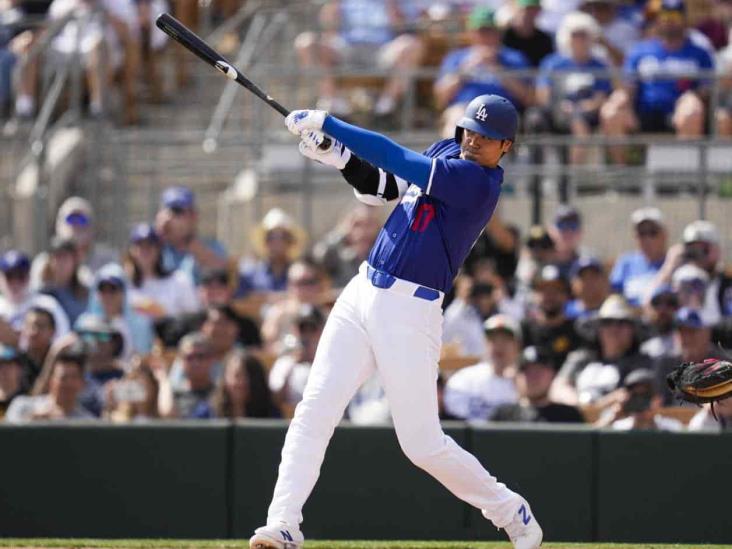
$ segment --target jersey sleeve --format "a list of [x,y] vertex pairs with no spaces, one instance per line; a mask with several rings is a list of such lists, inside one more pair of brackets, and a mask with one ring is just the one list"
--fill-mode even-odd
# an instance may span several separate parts
[[461,208],[473,207],[477,204],[481,204],[487,201],[497,202],[503,172],[500,168],[490,171],[471,161],[459,159],[441,158],[433,158],[429,179],[424,193],[442,202]]

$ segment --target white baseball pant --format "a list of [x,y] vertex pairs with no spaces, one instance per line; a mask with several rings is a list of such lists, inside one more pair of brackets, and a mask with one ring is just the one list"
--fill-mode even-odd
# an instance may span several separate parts
[[298,525],[302,520],[301,510],[315,485],[328,443],[348,403],[361,385],[376,370],[388,399],[399,444],[406,455],[414,464],[431,474],[456,496],[477,508],[499,528],[509,524],[522,499],[485,470],[476,458],[462,448],[443,432],[439,421],[436,383],[442,331],[441,294],[437,300],[430,301],[413,296],[419,285],[399,279],[388,289],[374,287],[367,277],[365,264],[342,292],[329,316],[318,347],[302,401],[298,405],[287,433],[272,502],[268,511],[268,524]]

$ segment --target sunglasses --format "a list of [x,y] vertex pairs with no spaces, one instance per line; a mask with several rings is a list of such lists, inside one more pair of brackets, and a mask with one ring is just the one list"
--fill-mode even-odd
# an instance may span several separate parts
[[629,326],[633,325],[631,321],[622,319],[604,319],[600,321],[600,325],[603,326],[614,327]]
[[82,213],[78,212],[73,212],[65,217],[65,222],[70,225],[78,227],[85,227],[90,224],[90,220],[88,216]]
[[112,335],[107,333],[93,332],[80,332],[79,335],[81,339],[85,342],[90,343],[107,343],[111,341]]
[[304,278],[300,279],[291,280],[290,283],[295,286],[314,286],[320,283],[320,280],[317,278]]
[[661,232],[657,229],[653,228],[654,229],[645,229],[636,231],[637,236],[641,238],[650,237],[648,238],[653,238],[657,237],[660,233]]
[[564,221],[560,221],[556,224],[557,228],[561,231],[575,231],[579,230],[580,226],[579,222],[575,220],[568,220]]
[[228,281],[227,277],[212,277],[201,281],[202,286],[210,286],[215,285],[224,286],[228,286]]
[[115,293],[119,292],[123,289],[115,284],[107,283],[102,283],[98,285],[98,291],[101,293]]
[[171,211],[174,216],[181,216],[187,214],[190,210],[191,209],[179,206],[170,206],[168,209]]
[[207,353],[201,352],[194,352],[190,353],[182,354],[182,358],[187,361],[201,361],[205,360],[211,356]]
[[702,280],[696,279],[687,281],[681,282],[680,287],[680,291],[685,292],[689,292],[704,293],[707,287],[707,283]]
[[666,306],[664,307],[674,308],[674,309],[679,307],[679,303],[678,299],[674,298],[666,297],[668,298],[659,298],[651,300],[651,305],[654,307],[661,307]]
[[266,242],[283,241],[288,241],[286,242],[292,241],[292,236],[289,232],[281,231],[270,231],[266,236]]

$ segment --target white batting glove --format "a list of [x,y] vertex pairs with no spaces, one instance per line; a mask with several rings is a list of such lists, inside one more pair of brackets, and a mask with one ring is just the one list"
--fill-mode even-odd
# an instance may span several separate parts
[[314,130],[318,131],[322,130],[325,118],[328,114],[327,111],[319,110],[294,110],[285,118],[285,124],[288,130],[295,135],[299,136],[304,132],[310,130]]
[[305,131],[301,136],[301,140],[299,144],[300,153],[304,156],[326,165],[334,167],[340,170],[344,169],[351,157],[351,151],[338,141],[330,138],[331,145],[325,150],[319,148],[325,137],[324,133],[317,131]]

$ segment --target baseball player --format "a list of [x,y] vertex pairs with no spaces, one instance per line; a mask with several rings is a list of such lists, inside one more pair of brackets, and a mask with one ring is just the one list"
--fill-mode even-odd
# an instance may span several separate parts
[[[359,386],[376,371],[386,393],[400,446],[410,461],[436,478],[456,496],[481,510],[485,517],[506,531],[516,549],[536,549],[544,537],[527,501],[491,476],[476,459],[443,433],[439,420],[436,383],[441,341],[442,314],[441,304],[468,252],[493,213],[500,193],[504,173],[497,163],[511,149],[517,129],[518,113],[507,99],[494,95],[482,95],[470,102],[451,139],[436,142],[422,154],[406,149],[382,135],[350,125],[318,109],[294,111],[286,118],[286,128],[301,138],[300,151],[308,157],[338,168],[362,200],[372,204],[401,199],[379,234],[367,261],[342,292],[327,320],[304,393],[288,430],[266,526],[257,529],[249,542],[252,549],[301,549],[305,539],[300,531],[301,511],[316,482],[328,443],[347,405]],[[333,143],[326,151],[319,149],[326,133]]]

